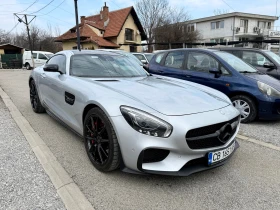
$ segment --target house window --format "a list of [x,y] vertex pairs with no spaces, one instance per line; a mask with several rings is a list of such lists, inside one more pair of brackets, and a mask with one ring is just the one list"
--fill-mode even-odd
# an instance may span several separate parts
[[71,34],[72,33],[76,33],[76,29],[70,29]]
[[125,36],[126,40],[133,41],[133,30],[131,29],[126,28],[125,31]]
[[137,47],[135,46],[130,46],[130,52],[137,52]]
[[191,32],[195,31],[195,29],[194,24],[189,24],[187,27],[187,32]]
[[74,50],[77,49],[77,46],[75,46],[71,48]]
[[271,29],[271,22],[268,22],[267,29]]
[[264,29],[266,25],[266,22],[262,21],[258,21],[258,27],[262,29]]
[[214,22],[211,22],[211,29],[215,29],[224,28],[224,21],[218,21]]

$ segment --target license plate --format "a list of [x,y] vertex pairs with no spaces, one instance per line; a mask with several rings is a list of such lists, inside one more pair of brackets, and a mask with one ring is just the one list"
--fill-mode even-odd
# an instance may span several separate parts
[[229,156],[230,156],[233,151],[234,151],[235,147],[235,140],[230,146],[225,149],[221,150],[220,150],[213,152],[208,153],[208,165],[212,165],[213,164],[221,161],[225,159]]

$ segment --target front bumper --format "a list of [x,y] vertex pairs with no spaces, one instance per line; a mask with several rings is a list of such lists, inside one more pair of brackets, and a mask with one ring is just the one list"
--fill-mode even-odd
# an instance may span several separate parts
[[[187,132],[192,129],[228,121],[239,115],[239,112],[232,106],[227,106],[227,107],[217,110],[197,114],[178,116],[170,116],[162,115],[157,113],[156,116],[170,123],[173,127],[173,131],[170,137],[166,138],[162,138],[145,135],[138,132],[131,128],[129,124],[125,120],[123,116],[111,117],[111,121],[117,135],[122,155],[124,165],[127,169],[137,172],[177,175],[181,174],[186,175],[200,171],[216,167],[225,163],[224,161],[216,165],[210,166],[204,165],[204,162],[194,164],[190,167],[183,167],[188,163],[194,160],[203,160],[209,151],[210,152],[228,147],[233,141],[239,129],[239,125],[233,136],[222,146],[204,149],[190,149],[185,138]],[[141,155],[146,149],[155,149],[168,150],[169,154],[161,161],[145,163],[142,162]]]
[[258,115],[260,119],[269,120],[280,120],[280,99],[276,98],[266,97],[265,99],[259,100],[259,115]]

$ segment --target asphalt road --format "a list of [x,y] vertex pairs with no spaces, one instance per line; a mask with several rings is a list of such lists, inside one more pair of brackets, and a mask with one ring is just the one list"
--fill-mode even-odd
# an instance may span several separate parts
[[6,210],[13,209],[35,209],[33,210],[46,209],[61,210],[65,208],[52,183],[32,151],[28,143],[12,118],[8,110],[5,106],[1,98],[0,99],[0,190],[0,209]]
[[11,98],[18,108],[49,147],[62,165],[72,177],[81,190],[96,209],[244,209],[248,210],[253,209],[280,209],[280,204],[279,200],[280,196],[280,152],[251,143],[245,141],[239,140],[240,148],[226,165],[213,170],[203,172],[186,177],[146,176],[128,174],[117,171],[108,174],[104,174],[94,169],[86,155],[82,139],[72,133],[46,114],[34,114],[29,104],[28,81],[29,71],[0,71],[0,85]]

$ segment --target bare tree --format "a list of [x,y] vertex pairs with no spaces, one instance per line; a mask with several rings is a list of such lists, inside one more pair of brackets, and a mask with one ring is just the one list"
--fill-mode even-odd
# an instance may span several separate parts
[[[171,8],[169,13],[165,20],[165,21],[162,26],[159,27],[154,30],[155,38],[156,42],[159,43],[191,43],[197,41],[199,38],[199,32],[195,29],[194,25],[190,23],[189,18],[190,20],[190,17],[186,11],[182,8]],[[168,49],[170,45],[157,45],[157,49]],[[174,44],[170,47],[176,48],[180,47],[180,48],[184,46],[181,44]]]
[[[148,44],[154,42],[154,29],[159,27],[163,25],[166,15],[167,13],[168,15],[169,5],[168,0],[138,0],[135,7],[139,18],[140,19],[146,34],[147,34],[148,38],[147,42]],[[148,50],[152,52],[152,49],[150,45],[149,44]]]
[[0,29],[0,44],[3,44],[11,42],[11,38],[5,30]]

